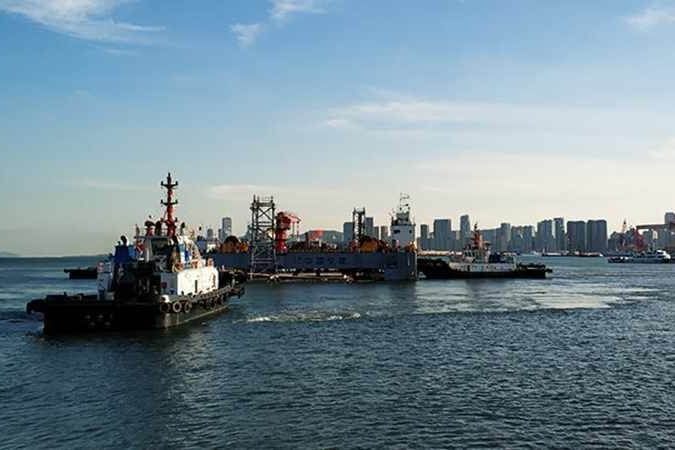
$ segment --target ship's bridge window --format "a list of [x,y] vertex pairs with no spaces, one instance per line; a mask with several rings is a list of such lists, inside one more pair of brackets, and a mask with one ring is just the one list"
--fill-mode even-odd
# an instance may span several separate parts
[[399,234],[400,232],[400,230],[396,229],[397,230],[393,230],[393,234]]
[[151,242],[152,250],[153,254],[162,254],[171,244],[170,240],[167,238],[154,238]]

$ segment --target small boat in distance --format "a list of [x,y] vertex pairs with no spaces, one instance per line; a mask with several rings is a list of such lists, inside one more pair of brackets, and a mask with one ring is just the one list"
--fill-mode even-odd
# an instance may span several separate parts
[[664,264],[671,263],[672,261],[671,255],[664,250],[655,250],[627,256],[616,256],[608,258],[608,263],[620,263],[643,264]]
[[542,264],[523,264],[519,262],[517,255],[508,253],[502,254],[490,253],[489,244],[485,243],[476,225],[474,229],[472,238],[466,249],[460,254],[456,255],[452,254],[442,255],[435,253],[426,254],[422,251],[418,258],[418,270],[428,279],[464,279],[487,278],[519,278],[544,279],[553,271]]

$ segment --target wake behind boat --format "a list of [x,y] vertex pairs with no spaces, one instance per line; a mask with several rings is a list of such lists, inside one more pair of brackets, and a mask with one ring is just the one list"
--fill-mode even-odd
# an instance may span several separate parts
[[479,231],[475,225],[470,245],[459,255],[430,252],[421,252],[418,258],[418,270],[428,279],[464,279],[487,278],[521,278],[544,279],[553,271],[542,264],[521,264],[515,254],[494,254],[489,251],[489,244],[484,242]]

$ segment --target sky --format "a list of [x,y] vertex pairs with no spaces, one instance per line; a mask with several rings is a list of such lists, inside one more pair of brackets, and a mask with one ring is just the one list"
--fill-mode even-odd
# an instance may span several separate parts
[[26,255],[70,255],[108,252],[120,234],[128,234],[149,215],[160,215],[161,181],[170,170],[179,181],[178,216],[192,227],[217,226],[221,216],[232,216],[235,233],[245,232],[252,195],[274,195],[278,209],[297,212],[304,228],[340,229],[355,207],[365,206],[378,224],[387,224],[401,192],[409,193],[416,223],[430,223],[435,218],[452,218],[454,229],[465,212],[484,229],[501,223],[533,224],[542,219],[563,216],[566,220],[606,218],[612,231],[626,218],[630,224],[663,222],[664,212],[675,209],[672,192],[675,152],[675,1],[601,0],[592,1],[504,0],[387,1],[327,0],[167,1],[145,0],[0,0],[0,212],[0,249]]

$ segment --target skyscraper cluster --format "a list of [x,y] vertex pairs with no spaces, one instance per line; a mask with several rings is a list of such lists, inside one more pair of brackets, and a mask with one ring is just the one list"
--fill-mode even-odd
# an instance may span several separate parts
[[[483,239],[490,244],[493,251],[527,253],[534,251],[545,253],[560,252],[601,252],[607,252],[607,220],[570,221],[565,224],[564,218],[559,217],[551,219],[546,219],[536,223],[536,228],[531,225],[524,225],[514,226],[508,222],[501,223],[499,227],[494,229],[480,229]],[[452,219],[435,219],[433,223],[433,230],[426,224],[420,225],[420,236],[417,242],[419,249],[426,250],[460,251],[467,245],[472,233],[470,220],[468,215],[462,215],[460,219],[460,229],[456,231],[452,230]]]

